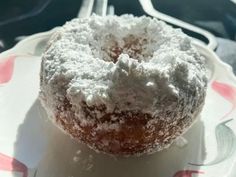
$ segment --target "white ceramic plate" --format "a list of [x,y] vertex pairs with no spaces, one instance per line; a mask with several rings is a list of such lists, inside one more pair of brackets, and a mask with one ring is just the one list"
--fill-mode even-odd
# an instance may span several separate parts
[[0,54],[0,177],[7,177],[76,177],[194,177],[198,176],[205,177],[236,177],[236,122],[235,118],[236,114],[236,80],[229,66],[225,64],[211,51],[202,46],[197,45],[199,52],[206,57],[208,65],[210,82],[208,86],[206,102],[198,122],[183,136],[187,141],[180,139],[168,149],[161,152],[150,155],[139,157],[130,157],[128,158],[116,157],[96,153],[86,147],[76,142],[60,131],[47,120],[46,116],[37,99],[39,88],[39,80],[40,56],[52,32],[50,31],[31,36],[20,42],[12,49]]

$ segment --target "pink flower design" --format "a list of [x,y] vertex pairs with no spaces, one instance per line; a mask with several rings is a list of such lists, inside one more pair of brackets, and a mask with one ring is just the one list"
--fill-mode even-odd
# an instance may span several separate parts
[[14,158],[8,156],[1,153],[0,154],[0,170],[7,171],[14,171],[21,172],[23,173],[23,177],[27,177],[28,175],[28,170],[27,166],[23,164],[23,163],[19,161]]
[[2,62],[0,60],[0,84],[2,84],[6,83],[10,81],[12,77],[14,68],[14,61],[16,57],[17,56],[13,55],[11,56],[10,56]]
[[192,174],[203,174],[205,173],[200,171],[194,170],[182,170],[177,172],[176,172],[173,177],[192,177]]
[[226,118],[227,117],[233,112],[236,107],[236,88],[230,85],[216,81],[214,81],[211,86],[212,86],[212,89],[217,92],[217,93],[223,97],[232,104],[232,106],[231,110],[222,117],[222,119]]

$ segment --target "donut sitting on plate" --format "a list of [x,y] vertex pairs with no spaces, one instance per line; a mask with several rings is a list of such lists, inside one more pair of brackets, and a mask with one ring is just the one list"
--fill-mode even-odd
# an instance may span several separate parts
[[84,143],[94,150],[112,154],[128,155],[150,153],[162,150],[170,146],[173,141],[184,133],[195,121],[203,106],[206,93],[207,80],[204,60],[192,45],[190,38],[179,29],[175,29],[161,21],[148,17],[135,17],[131,15],[101,17],[93,14],[90,18],[74,19],[63,26],[55,32],[49,41],[47,48],[42,57],[40,90],[40,98],[49,116],[57,126],[77,140]]

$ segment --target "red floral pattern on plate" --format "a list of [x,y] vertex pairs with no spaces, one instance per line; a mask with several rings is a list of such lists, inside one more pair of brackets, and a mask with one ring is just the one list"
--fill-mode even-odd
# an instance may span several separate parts
[[176,172],[173,177],[192,177],[192,174],[204,174],[204,172],[195,170],[183,170]]
[[3,61],[0,61],[0,84],[2,84],[6,83],[10,81],[12,77],[14,68],[14,61],[16,57],[17,56],[13,55],[11,56],[10,56]]
[[26,165],[19,161],[14,158],[8,156],[4,154],[0,153],[0,170],[7,171],[13,171],[22,172],[23,176],[24,177],[28,177],[28,169]]
[[223,97],[232,104],[232,107],[229,112],[228,112],[221,118],[223,119],[227,117],[233,112],[236,107],[236,88],[228,84],[217,81],[214,81],[211,86],[213,87],[211,88]]

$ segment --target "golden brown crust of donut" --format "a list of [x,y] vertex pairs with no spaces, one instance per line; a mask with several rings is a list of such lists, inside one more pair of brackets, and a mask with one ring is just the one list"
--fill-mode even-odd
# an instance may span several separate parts
[[[149,153],[153,153],[154,151],[158,150],[158,146],[163,147],[168,143],[169,145],[170,137],[173,141],[184,130],[187,125],[186,124],[185,118],[183,118],[175,125],[170,126],[166,121],[158,120],[152,121],[151,125],[149,121],[155,119],[149,114],[145,114],[140,112],[134,113],[130,112],[114,113],[109,113],[105,114],[102,118],[98,119],[93,119],[96,121],[91,125],[86,125],[82,124],[80,120],[76,118],[71,106],[68,100],[65,100],[63,105],[60,107],[58,107],[58,111],[56,117],[56,121],[59,126],[68,133],[74,138],[86,144],[95,150],[100,151],[111,154],[126,155]],[[119,129],[98,129],[99,126],[104,123],[108,125],[111,124],[118,124]],[[90,107],[83,103],[83,109],[85,112],[92,109],[104,109],[102,108]],[[116,120],[112,120],[112,115],[120,118]]]

